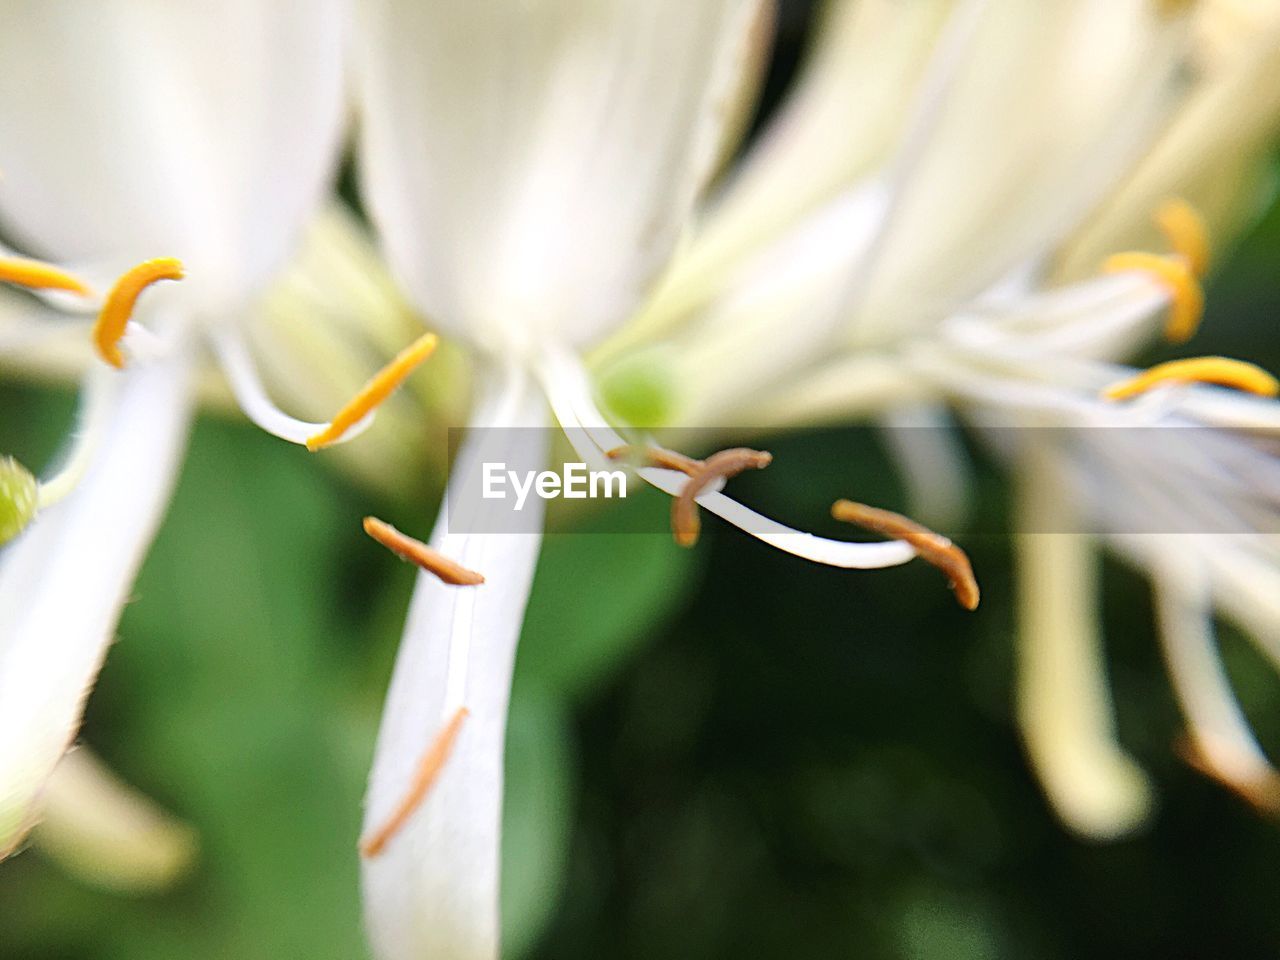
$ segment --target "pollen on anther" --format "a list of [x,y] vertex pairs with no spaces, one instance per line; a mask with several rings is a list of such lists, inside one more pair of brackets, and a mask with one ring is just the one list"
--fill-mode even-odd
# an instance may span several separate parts
[[606,456],[612,460],[637,460],[643,458],[644,466],[673,470],[690,476],[703,465],[703,461],[689,457],[676,451],[654,446],[639,448],[628,446],[621,446],[607,451]]
[[1172,383],[1205,383],[1227,387],[1265,397],[1280,396],[1280,381],[1265,370],[1253,364],[1229,358],[1213,356],[1175,360],[1156,365],[1134,376],[1108,386],[1102,393],[1103,398],[1114,401],[1133,398],[1160,386]]
[[949,539],[900,514],[847,500],[841,500],[832,505],[832,516],[837,520],[852,523],[892,539],[905,541],[915,549],[920,558],[940,569],[944,574],[960,605],[970,611],[976,609],[980,600],[980,589],[966,553]]
[[118,369],[124,367],[124,358],[119,347],[139,297],[146,288],[160,280],[181,280],[184,276],[183,264],[175,258],[157,258],[137,264],[120,276],[107,295],[93,330],[93,340],[99,356],[108,364]]
[[424,543],[401,532],[394,527],[375,517],[369,516],[363,519],[363,528],[368,535],[401,558],[433,574],[444,583],[455,586],[477,586],[485,582],[484,576],[465,567]]
[[1174,343],[1181,343],[1191,338],[1197,330],[1204,311],[1204,294],[1198,279],[1187,260],[1182,257],[1169,257],[1141,251],[1129,251],[1112,255],[1104,262],[1103,269],[1107,274],[1133,271],[1149,273],[1168,290],[1172,299],[1165,331],[1166,339]]
[[84,296],[92,296],[92,290],[84,280],[60,268],[40,261],[24,258],[0,258],[0,281],[33,290],[61,290]]
[[324,429],[307,439],[306,444],[308,450],[314,452],[336,443],[356,424],[385,401],[404,381],[413,371],[433,353],[438,343],[438,336],[427,332],[402,351],[388,364],[373,376]]
[[372,858],[382,853],[386,846],[405,825],[411,816],[421,805],[441,773],[452,751],[463,722],[470,713],[465,707],[460,707],[452,716],[446,725],[433,739],[420,759],[411,784],[404,797],[383,823],[361,840],[359,849],[362,856]]
[[1155,221],[1174,251],[1184,259],[1194,276],[1203,277],[1207,272],[1211,256],[1211,246],[1206,224],[1202,216],[1191,204],[1179,198],[1171,198],[1163,203],[1156,212]]
[[733,448],[717,452],[700,463],[688,474],[689,478],[672,504],[672,526],[675,539],[680,546],[691,547],[695,545],[700,535],[700,522],[696,500],[710,484],[719,479],[729,479],[748,469],[763,469],[772,462],[772,456],[769,452],[743,448]]

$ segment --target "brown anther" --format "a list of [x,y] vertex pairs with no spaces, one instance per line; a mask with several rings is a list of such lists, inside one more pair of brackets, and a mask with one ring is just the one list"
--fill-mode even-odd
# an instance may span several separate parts
[[372,516],[364,517],[363,528],[369,536],[400,557],[433,574],[446,584],[458,586],[475,586],[485,583],[485,577],[457,563],[426,544],[402,533],[392,526]]
[[696,468],[688,472],[688,478],[672,505],[672,524],[675,540],[680,546],[691,547],[696,544],[700,533],[700,521],[696,499],[713,482],[720,479],[729,479],[749,469],[763,469],[772,462],[772,455],[767,452],[744,448],[731,448],[716,453],[699,463]]
[[694,459],[675,451],[653,446],[641,448],[625,445],[609,450],[605,456],[612,460],[643,460],[645,466],[674,470],[690,476],[703,465],[703,461]]
[[1269,817],[1280,816],[1280,778],[1274,775],[1258,777],[1246,780],[1229,775],[1219,767],[1193,737],[1185,735],[1174,740],[1174,752],[1195,771],[1226,788],[1250,805],[1258,815]]
[[922,559],[938,568],[947,576],[949,585],[961,606],[968,610],[976,610],[980,599],[980,590],[966,553],[949,539],[900,514],[847,500],[841,500],[832,505],[832,516],[837,520],[855,524],[892,539],[902,540],[911,545]]
[[377,857],[421,805],[440,774],[451,753],[463,722],[470,713],[465,707],[460,707],[445,726],[433,739],[420,760],[412,782],[405,796],[381,826],[361,840],[359,847],[361,855],[367,858]]

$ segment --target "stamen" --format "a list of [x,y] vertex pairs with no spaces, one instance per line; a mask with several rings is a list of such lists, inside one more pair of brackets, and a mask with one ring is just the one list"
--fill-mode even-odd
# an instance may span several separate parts
[[1173,250],[1185,260],[1192,273],[1197,277],[1202,277],[1206,274],[1211,256],[1211,247],[1206,224],[1202,216],[1191,204],[1179,198],[1174,198],[1162,203],[1155,215],[1155,222],[1164,234]]
[[832,516],[837,520],[853,523],[892,539],[902,540],[914,547],[921,558],[943,571],[958,602],[967,610],[976,610],[980,599],[980,590],[966,553],[947,538],[902,515],[848,500],[839,500],[832,506]]
[[362,840],[359,847],[361,855],[367,858],[378,856],[420,806],[440,774],[451,753],[462,724],[470,712],[464,707],[460,707],[445,726],[432,741],[423,755],[409,789],[402,801],[381,826]]
[[763,469],[772,462],[772,455],[768,452],[742,448],[731,448],[714,454],[688,473],[689,477],[672,504],[672,524],[676,543],[688,548],[696,544],[700,533],[700,520],[695,499],[715,480],[732,478],[748,469]]
[[0,281],[35,290],[62,290],[85,296],[93,295],[91,288],[79,278],[55,266],[35,260],[24,258],[0,258]]
[[1280,381],[1256,365],[1242,361],[1221,357],[1201,357],[1176,360],[1159,364],[1137,375],[1109,386],[1101,393],[1104,398],[1115,401],[1132,398],[1166,383],[1194,382],[1215,384],[1266,397],[1280,396]]
[[174,258],[157,258],[140,263],[120,276],[106,297],[93,331],[93,340],[99,356],[107,363],[117,369],[123,369],[125,362],[118,345],[123,337],[139,296],[147,287],[161,280],[181,280],[184,276],[182,262]]
[[624,445],[607,451],[606,456],[612,460],[633,460],[643,456],[645,465],[677,471],[690,476],[705,463],[678,452],[655,446],[640,448]]
[[1195,771],[1227,788],[1249,804],[1261,816],[1275,816],[1280,814],[1280,778],[1266,775],[1250,779],[1230,775],[1215,763],[1210,753],[1189,735],[1175,739],[1174,748],[1176,753]]
[[363,528],[368,535],[401,558],[433,574],[446,584],[458,586],[476,586],[484,583],[486,579],[482,575],[463,566],[448,558],[432,547],[402,533],[392,526],[372,516],[364,517]]
[[325,429],[306,440],[307,449],[314,452],[337,442],[353,426],[382,403],[400,386],[413,370],[432,354],[438,343],[438,338],[435,334],[427,333],[403,350],[386,366],[372,377],[348,404],[342,408]]
[[1204,296],[1202,288],[1188,261],[1182,257],[1169,257],[1141,251],[1130,251],[1113,255],[1104,262],[1103,269],[1106,273],[1137,271],[1151,274],[1168,289],[1172,297],[1169,316],[1165,330],[1166,339],[1174,343],[1186,342],[1196,332],[1204,311]]

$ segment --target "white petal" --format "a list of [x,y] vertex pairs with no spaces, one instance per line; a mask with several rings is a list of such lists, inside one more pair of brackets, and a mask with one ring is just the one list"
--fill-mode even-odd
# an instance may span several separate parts
[[[1026,749],[1050,801],[1067,826],[1086,836],[1106,840],[1128,833],[1143,823],[1151,810],[1152,796],[1146,776],[1117,743],[1111,698],[1108,691],[1098,621],[1096,551],[1086,535],[1057,532],[1023,532],[1017,538],[1019,613],[1017,711]],[[1023,479],[1020,528],[1035,531],[1071,529],[1061,512],[1066,509],[1063,491],[1047,475],[1055,465],[1036,461]]]
[[420,310],[495,350],[539,341],[552,335],[578,343],[627,318],[667,259],[680,235],[725,118],[722,99],[732,93],[744,40],[757,8],[755,0],[622,0],[509,2],[505,0],[471,0],[465,3],[372,0],[361,7],[360,84],[363,173],[366,196],[393,265]]
[[879,246],[873,281],[861,295],[855,329],[859,337],[896,333],[934,323],[958,302],[976,294],[1015,265],[1055,245],[1117,181],[1157,135],[1168,108],[1180,90],[1187,17],[1174,17],[1144,0],[1085,0],[1076,3],[1028,4],[1001,2],[988,4],[961,72],[943,94],[944,102],[926,152],[898,195],[893,219]]
[[[423,804],[380,854],[363,860],[363,878],[366,924],[379,960],[418,960],[427,956],[463,960],[494,960],[498,954],[498,882],[505,726],[514,657],[541,539],[538,533],[470,533],[484,517],[454,518],[446,501],[432,539],[433,546],[487,578],[480,587],[450,587],[425,572],[419,577],[382,722],[366,803],[366,831],[377,830],[407,794],[417,766],[433,739],[460,706],[470,710],[449,759]],[[545,424],[544,400],[521,382],[514,403],[493,399],[478,416],[458,459],[455,477],[476,474],[481,461],[507,460],[546,465],[546,430],[487,429]],[[534,496],[525,507],[540,519],[543,501]]]
[[1212,597],[1209,580],[1197,554],[1195,537],[1173,536],[1160,538],[1155,550],[1159,558],[1152,564],[1161,638],[1173,684],[1199,754],[1219,777],[1246,790],[1274,780],[1277,776],[1255,738],[1234,694],[1214,641]]
[[149,894],[166,889],[189,869],[198,851],[196,832],[119,779],[84,746],[69,752],[55,769],[41,802],[43,819],[33,835],[35,844],[67,871],[84,882],[116,894]]
[[[255,367],[247,345],[238,330],[230,329],[213,332],[209,338],[235,400],[250,421],[267,433],[295,444],[305,445],[308,439],[326,429],[329,423],[303,421],[282,411],[270,397]],[[377,411],[370,411],[350,428],[337,442],[346,443],[364,433],[373,423]]]
[[955,529],[963,527],[968,513],[973,475],[973,467],[953,419],[945,407],[937,404],[902,405],[887,412],[880,420],[881,430],[906,490],[909,513],[920,522],[938,529]]
[[892,140],[899,132],[932,46],[947,19],[948,3],[931,0],[906,4],[885,0],[828,3],[813,48],[796,83],[709,212],[687,255],[681,257],[663,291],[669,301],[655,304],[656,311],[677,310],[691,290],[705,290],[710,279],[723,277],[725,268],[767,238],[779,234],[806,212],[843,191],[887,157]]
[[[134,576],[163,513],[178,466],[191,414],[190,371],[183,361],[130,370],[121,388],[115,412],[92,467],[74,494],[47,511],[0,558],[0,851],[9,852],[31,824],[32,805],[78,729],[84,702],[101,665]],[[101,376],[123,376],[104,369]]]
[[340,0],[231,0],[215,3],[178,3],[107,0],[86,6],[73,0],[20,0],[5,7],[6,28],[0,36],[0,165],[0,206],[6,225],[40,253],[66,261],[177,256],[188,262],[188,287],[234,299],[260,283],[283,256],[326,186],[335,158],[345,107],[342,86],[342,14]]

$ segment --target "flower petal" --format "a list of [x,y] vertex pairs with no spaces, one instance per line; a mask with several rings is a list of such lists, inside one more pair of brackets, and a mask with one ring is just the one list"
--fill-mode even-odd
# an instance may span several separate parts
[[416,0],[374,0],[361,7],[360,81],[364,191],[391,261],[419,309],[492,348],[536,342],[554,333],[577,343],[626,318],[670,257],[716,148],[758,3],[754,0],[673,0],[509,3],[505,0],[471,0],[465,3],[421,3]]
[[118,779],[97,757],[84,747],[70,751],[56,767],[42,800],[42,821],[32,836],[42,851],[83,882],[119,894],[149,894],[167,889],[191,867],[199,847],[195,831],[156,805],[153,801]]
[[[74,494],[41,514],[25,534],[0,556],[0,854],[10,853],[31,825],[34,802],[78,730],[85,699],[99,670],[135,574],[165,508],[183,449],[191,414],[190,370],[185,360],[141,367],[124,375],[115,410],[92,467]],[[121,376],[104,370],[99,376]]]
[[141,260],[161,255],[182,257],[189,269],[188,286],[230,297],[253,289],[282,258],[326,185],[336,157],[345,105],[342,87],[342,9],[340,0],[230,0],[214,4],[154,3],[108,0],[87,7],[72,0],[21,0],[6,7],[6,28],[0,36],[0,167],[4,172],[0,208],[7,226],[40,253],[66,261]]
[[[1019,561],[1019,621],[1017,703],[1019,723],[1029,757],[1056,812],[1071,829],[1095,839],[1113,839],[1138,828],[1150,813],[1153,799],[1147,777],[1117,743],[1097,624],[1096,552],[1086,536],[1060,532],[1023,532],[1016,537]],[[1053,518],[1066,501],[1049,476],[1054,464],[1034,459],[1023,479],[1020,529],[1034,531],[1070,529]]]
[[1023,260],[1045,252],[1082,219],[1158,136],[1168,108],[1184,90],[1182,69],[1189,19],[1143,0],[1086,0],[1052,5],[987,4],[962,69],[941,95],[934,131],[901,183],[890,224],[877,248],[872,283],[857,295],[857,338],[930,326],[954,304],[977,294]]
[[1277,774],[1260,747],[1236,698],[1215,643],[1213,624],[1213,599],[1207,567],[1196,553],[1197,537],[1176,536],[1158,537],[1151,563],[1161,641],[1169,671],[1197,754],[1218,777],[1247,793],[1276,782]]
[[[454,517],[447,493],[431,545],[486,577],[484,584],[473,587],[448,587],[427,572],[419,576],[383,718],[366,803],[366,831],[377,831],[407,795],[420,761],[450,716],[463,706],[469,711],[452,751],[425,800],[381,853],[364,859],[363,878],[366,923],[377,957],[387,960],[445,957],[467,960],[497,957],[500,835],[506,717],[515,652],[541,539],[538,533],[473,533],[482,516]],[[493,397],[476,419],[458,459],[454,477],[478,475],[480,462],[515,461],[539,467],[546,463],[546,430],[489,429],[545,425],[544,400],[520,378],[506,399]],[[540,523],[543,500],[534,497],[525,508]]]

